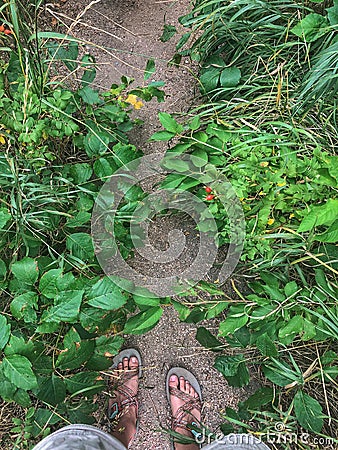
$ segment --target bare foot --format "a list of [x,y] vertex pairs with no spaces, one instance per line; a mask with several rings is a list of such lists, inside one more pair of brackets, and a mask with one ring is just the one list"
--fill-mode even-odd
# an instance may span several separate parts
[[134,356],[128,358],[123,358],[123,360],[112,373],[113,386],[112,397],[109,401],[108,407],[110,412],[111,428],[111,434],[119,440],[128,448],[136,433],[136,425],[137,421],[138,405],[136,397],[138,390],[139,376],[138,378],[139,368],[139,360]]
[[[170,394],[170,403],[172,411],[172,415],[174,418],[178,418],[178,425],[174,419],[173,424],[173,430],[185,436],[193,438],[193,435],[189,429],[184,426],[186,424],[190,424],[193,422],[199,424],[201,418],[200,407],[196,407],[200,403],[198,394],[188,381],[181,377],[179,378],[175,375],[171,375],[169,380]],[[175,450],[198,450],[200,446],[196,443],[184,444],[175,443]],[[188,412],[190,401],[198,401],[193,408]]]

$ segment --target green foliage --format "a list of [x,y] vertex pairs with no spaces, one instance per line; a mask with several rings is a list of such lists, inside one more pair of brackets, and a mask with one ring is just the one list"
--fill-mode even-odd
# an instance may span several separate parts
[[[128,142],[127,132],[140,121],[130,119],[132,108],[139,109],[143,104],[140,99],[148,102],[154,97],[163,101],[162,82],[152,83],[144,87],[131,88],[132,80],[122,76],[121,85],[113,84],[107,92],[100,92],[91,87],[96,75],[95,62],[89,54],[79,57],[81,43],[72,37],[48,32],[28,34],[29,24],[39,5],[30,4],[26,12],[21,2],[12,2],[0,10],[16,36],[7,58],[2,58],[0,64],[0,194],[2,203],[0,209],[0,344],[0,397],[7,402],[14,402],[26,409],[26,419],[15,419],[12,431],[22,438],[22,442],[47,435],[55,424],[62,422],[93,423],[92,413],[97,407],[91,398],[106,387],[100,372],[111,367],[111,359],[125,343],[121,333],[141,333],[155,326],[163,310],[144,303],[139,309],[140,295],[135,299],[102,274],[95,255],[90,229],[90,221],[95,200],[102,185],[118,168],[139,157],[141,153]],[[126,195],[118,215],[122,229],[116,236],[127,258],[132,246],[123,220],[145,194],[141,188]],[[67,69],[81,74],[79,86],[75,88],[51,81],[56,64],[64,64]],[[151,73],[155,66],[149,62],[146,70]],[[26,54],[24,65],[22,54],[24,47]],[[36,70],[35,63],[39,64],[40,71]]]
[[[170,125],[175,119],[160,120],[165,130],[154,134],[152,140],[176,140],[166,154],[166,166],[176,171],[161,183],[162,188],[179,188],[191,191],[202,200],[206,200],[204,186],[211,188],[214,198],[205,202],[217,225],[219,246],[231,243],[228,210],[234,206],[225,202],[222,180],[225,176],[240,199],[246,221],[246,239],[238,271],[252,279],[250,294],[240,296],[239,300],[224,300],[219,289],[201,283],[200,287],[216,297],[196,305],[172,302],[182,321],[194,323],[220,315],[221,319],[217,337],[203,327],[198,327],[196,339],[209,350],[220,351],[227,346],[234,348],[233,355],[218,353],[214,365],[234,387],[249,383],[249,366],[258,366],[266,384],[235,410],[227,407],[222,432],[251,432],[268,437],[277,430],[276,423],[280,423],[283,431],[276,437],[288,449],[288,433],[298,433],[302,428],[311,433],[328,436],[335,433],[334,415],[327,405],[335,402],[335,384],[338,376],[336,346],[338,334],[337,323],[337,226],[338,222],[336,134],[337,50],[337,2],[230,1],[221,2],[198,0],[194,4],[192,11],[179,20],[189,30],[178,43],[174,63],[186,54],[200,63],[200,91],[204,96],[202,103],[190,112],[190,117],[179,131]],[[200,157],[203,162],[196,166],[199,184],[187,176],[180,154]],[[210,232],[210,222],[206,216],[197,224],[200,232]],[[193,288],[189,294],[198,296],[198,288]]]

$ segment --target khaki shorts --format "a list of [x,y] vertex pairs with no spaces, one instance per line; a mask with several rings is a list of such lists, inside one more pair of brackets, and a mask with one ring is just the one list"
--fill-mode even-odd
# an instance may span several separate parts
[[[33,450],[126,450],[126,447],[118,440],[114,437],[93,426],[85,425],[70,425],[59,430],[48,436],[33,448]],[[204,447],[203,450],[270,450],[266,445],[251,435],[245,434],[231,434]]]

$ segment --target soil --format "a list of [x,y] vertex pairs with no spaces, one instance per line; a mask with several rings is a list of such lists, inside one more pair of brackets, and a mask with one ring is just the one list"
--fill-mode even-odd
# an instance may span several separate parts
[[[135,79],[135,85],[142,85],[145,66],[148,58],[154,58],[156,65],[156,72],[150,79],[165,81],[165,103],[159,103],[154,99],[145,105],[139,113],[145,124],[134,130],[130,137],[131,141],[146,154],[164,152],[168,144],[148,142],[149,137],[161,128],[157,115],[159,111],[181,114],[187,112],[195,100],[197,91],[193,68],[186,59],[180,67],[174,67],[167,64],[175,52],[175,45],[183,31],[176,19],[189,11],[189,0],[172,1],[168,0],[95,0],[91,2],[87,0],[59,0],[59,3],[46,5],[46,17],[50,19],[51,25],[57,19],[64,23],[63,29],[88,42],[88,50],[95,56],[98,68],[98,74],[95,84],[105,90],[113,83],[118,83],[122,74]],[[142,355],[144,370],[144,376],[140,386],[140,423],[138,435],[132,446],[133,450],[170,450],[170,437],[163,429],[170,427],[170,409],[166,398],[164,380],[169,367],[182,366],[192,371],[200,382],[204,400],[202,414],[204,424],[213,432],[217,432],[222,421],[222,415],[227,407],[236,407],[238,401],[245,399],[252,390],[252,386],[242,389],[230,388],[223,377],[213,366],[215,354],[201,347],[195,338],[197,325],[184,323],[179,320],[173,307],[167,307],[158,325],[146,335],[127,337],[126,347],[133,346],[137,347]],[[176,26],[179,33],[167,43],[160,42],[164,22]],[[97,401],[100,405],[96,426],[107,430],[104,407],[104,399],[98,397]],[[156,239],[164,244],[167,240],[167,228],[159,224]],[[212,332],[217,333],[218,322],[214,320],[203,324]],[[194,241],[192,240],[191,255],[196,252]],[[180,270],[181,261],[177,261],[176,270]],[[234,299],[236,294],[232,291],[227,291]],[[136,258],[137,263],[142,267],[142,262]]]

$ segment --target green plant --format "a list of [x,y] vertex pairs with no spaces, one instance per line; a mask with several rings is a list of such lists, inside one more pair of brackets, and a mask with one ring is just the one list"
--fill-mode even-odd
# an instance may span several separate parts
[[[18,435],[16,446],[27,447],[38,437],[44,436],[57,424],[74,422],[93,423],[92,413],[96,408],[91,399],[106,386],[102,374],[111,366],[111,357],[117,353],[124,341],[122,333],[141,333],[155,325],[161,316],[160,299],[153,299],[151,306],[141,302],[143,293],[132,295],[124,291],[103,274],[95,256],[90,230],[90,220],[95,199],[102,184],[120,167],[138,157],[141,153],[128,142],[127,132],[141,121],[129,119],[132,109],[138,109],[155,96],[159,101],[163,101],[162,83],[151,83],[144,87],[130,88],[133,80],[123,77],[120,85],[115,84],[106,92],[99,92],[91,87],[96,75],[94,62],[88,54],[79,59],[79,42],[67,36],[57,36],[52,33],[23,33],[29,31],[30,19],[18,13],[22,3],[12,2],[1,7],[7,24],[11,27],[15,41],[12,48],[8,48],[0,64],[0,190],[1,194],[0,217],[0,342],[0,397],[7,402],[14,402],[25,409],[25,418],[14,418],[13,435]],[[53,82],[50,77],[55,62],[65,65],[67,69],[82,71],[79,85],[75,87]],[[141,189],[126,197],[121,209],[131,208],[144,194]],[[118,236],[126,258],[131,250],[130,239],[124,232]],[[24,43],[36,44],[34,52],[29,45],[23,58]],[[34,60],[38,58],[42,72],[35,72]]]
[[[191,119],[184,125],[175,124],[175,118],[159,117],[165,130],[155,133],[153,140],[177,140],[167,152],[167,157],[177,161],[177,170],[185,153],[201,158],[205,163],[195,169],[201,172],[196,185],[182,169],[180,174],[170,175],[162,183],[162,187],[177,187],[191,191],[205,201],[205,186],[211,187],[214,198],[206,203],[217,224],[219,244],[227,246],[230,241],[228,216],[219,182],[225,175],[241,201],[246,220],[246,241],[237,276],[250,280],[251,294],[243,295],[237,289],[238,299],[228,298],[220,288],[202,283],[199,288],[213,295],[212,300],[204,301],[196,287],[190,291],[197,301],[172,302],[182,320],[194,323],[217,316],[222,318],[217,337],[203,327],[198,328],[196,338],[202,345],[218,353],[214,364],[232,386],[244,386],[250,381],[250,368],[258,370],[264,386],[235,410],[227,408],[222,431],[227,434],[235,431],[252,433],[267,439],[272,436],[284,448],[311,448],[320,435],[336,443],[335,420],[336,403],[334,394],[337,376],[337,262],[337,159],[335,151],[336,131],[336,85],[337,55],[335,51],[337,25],[336,20],[337,2],[260,2],[247,0],[231,2],[213,2],[201,0],[195,3],[192,12],[181,18],[181,23],[190,29],[179,42],[173,62],[178,63],[181,55],[189,55],[200,63],[200,91],[204,95],[202,103],[190,112]],[[197,226],[200,231],[208,232],[210,222],[202,219]],[[302,429],[309,433],[310,439],[300,443]],[[221,353],[229,347],[233,348],[232,354]],[[215,168],[210,178],[210,164]]]

